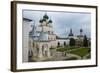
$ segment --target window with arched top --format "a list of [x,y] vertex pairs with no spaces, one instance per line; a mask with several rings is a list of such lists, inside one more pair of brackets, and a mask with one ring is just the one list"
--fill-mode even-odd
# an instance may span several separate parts
[[60,42],[58,40],[58,47],[60,47]]
[[47,56],[48,50],[48,44],[44,44],[43,46],[42,44],[42,52],[43,56]]

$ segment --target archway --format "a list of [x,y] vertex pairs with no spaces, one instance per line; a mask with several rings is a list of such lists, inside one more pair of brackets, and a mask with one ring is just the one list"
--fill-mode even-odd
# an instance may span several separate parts
[[42,44],[42,50],[43,56],[48,56],[48,44],[44,44],[43,46]]

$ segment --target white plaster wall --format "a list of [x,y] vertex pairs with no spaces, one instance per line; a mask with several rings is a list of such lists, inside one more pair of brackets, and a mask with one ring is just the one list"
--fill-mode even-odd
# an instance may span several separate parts
[[31,24],[31,22],[27,21],[23,21],[23,26],[22,24],[23,28],[22,26],[22,33],[23,31],[22,36],[22,49],[23,51],[22,52],[23,62],[28,62],[28,56],[29,44],[29,35],[28,35],[31,29],[32,29]]
[[59,39],[56,41],[61,43],[59,44],[63,46],[64,44],[65,41],[67,46],[68,44],[69,46],[69,39],[64,40],[66,39]]
[[49,45],[50,49],[52,45],[52,47],[57,47],[57,40],[53,41],[51,41]]

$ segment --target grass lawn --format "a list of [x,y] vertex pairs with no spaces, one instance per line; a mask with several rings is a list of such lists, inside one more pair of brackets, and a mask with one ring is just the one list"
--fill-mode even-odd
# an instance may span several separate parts
[[67,49],[63,47],[59,47],[58,49],[57,47],[57,51],[63,52],[68,50]]
[[76,50],[70,51],[70,53],[78,55],[82,57],[89,53],[89,49],[87,48],[81,48]]
[[63,52],[67,52],[68,50],[77,49],[77,47],[73,46],[74,47],[68,46],[64,46],[66,47],[59,47],[58,46],[57,51]]

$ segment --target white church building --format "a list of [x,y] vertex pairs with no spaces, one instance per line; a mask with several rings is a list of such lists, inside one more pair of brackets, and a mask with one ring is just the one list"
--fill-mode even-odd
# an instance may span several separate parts
[[[50,47],[56,48],[58,44],[58,42],[62,42],[60,43],[66,42],[67,45],[69,41],[67,40],[69,39],[64,40],[66,39],[62,40],[55,38],[58,36],[54,33],[53,29],[52,24],[53,23],[51,19],[49,18],[47,14],[45,14],[41,20],[40,18],[39,25],[40,26],[33,25],[33,27],[31,31],[29,33],[29,48],[30,48],[32,52],[29,53],[32,53],[33,59],[35,57],[40,59],[41,60],[47,58],[51,58],[50,48],[52,48]],[[41,30],[38,29],[39,27],[40,29]]]

